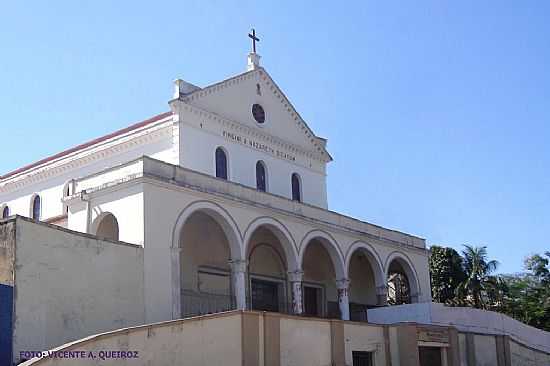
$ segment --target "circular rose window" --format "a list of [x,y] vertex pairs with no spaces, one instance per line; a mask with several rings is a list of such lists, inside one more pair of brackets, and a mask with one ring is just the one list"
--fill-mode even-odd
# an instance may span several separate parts
[[265,121],[265,112],[262,106],[258,104],[253,104],[252,109],[252,114],[257,123],[263,124]]

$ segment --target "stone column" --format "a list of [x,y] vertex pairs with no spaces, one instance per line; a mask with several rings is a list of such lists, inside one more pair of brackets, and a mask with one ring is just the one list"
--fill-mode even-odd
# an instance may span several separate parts
[[383,285],[385,286],[380,286],[376,288],[377,301],[377,305],[380,306],[386,306],[387,304],[387,300],[388,290],[387,285]]
[[338,302],[342,320],[350,320],[349,305],[349,285],[350,281],[346,278],[335,281],[338,293]]
[[236,308],[239,310],[246,310],[246,282],[247,264],[247,260],[232,260],[229,262],[231,266],[233,284],[234,294],[236,301]]
[[302,291],[303,271],[298,270],[293,272],[288,272],[288,278],[291,285],[292,293],[292,314],[299,315],[303,313],[303,304]]

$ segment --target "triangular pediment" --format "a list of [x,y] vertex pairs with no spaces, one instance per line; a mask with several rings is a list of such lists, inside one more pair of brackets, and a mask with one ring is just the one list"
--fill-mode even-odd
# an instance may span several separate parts
[[[332,160],[326,149],[326,139],[317,137],[298,113],[285,95],[265,70],[260,68],[239,75],[196,91],[181,98],[183,102],[219,116],[239,123],[286,142],[319,156],[327,162]],[[265,121],[261,124],[256,120],[252,112],[252,106],[256,104],[260,105],[265,115]]]

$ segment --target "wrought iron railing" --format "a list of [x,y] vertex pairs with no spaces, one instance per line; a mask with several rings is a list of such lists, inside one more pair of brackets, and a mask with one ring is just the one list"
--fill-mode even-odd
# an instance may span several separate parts
[[269,301],[265,299],[252,298],[247,296],[246,302],[247,308],[253,310],[262,311],[275,312],[285,314],[293,314],[293,307],[292,303],[285,301],[281,300],[273,301]]
[[[234,296],[223,293],[217,293],[214,291],[205,292],[188,289],[181,290],[182,317],[189,317],[217,313],[236,309],[236,301]],[[277,303],[271,303],[265,299],[252,299],[247,296],[246,303],[247,309],[274,312],[285,314],[293,315],[293,304],[286,301],[277,301]],[[368,322],[367,311],[370,308],[375,308],[380,306],[353,304],[350,304],[350,320],[357,321]],[[331,319],[340,319],[340,314],[337,303],[328,301],[323,314],[308,314],[304,312],[301,316],[306,316]]]
[[225,293],[203,292],[188,289],[184,289],[181,291],[182,317],[188,317],[215,313],[232,310],[236,308],[236,304],[234,296]]

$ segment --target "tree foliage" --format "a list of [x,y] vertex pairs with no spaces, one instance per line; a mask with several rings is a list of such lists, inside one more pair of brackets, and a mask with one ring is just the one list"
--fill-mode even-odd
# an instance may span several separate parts
[[463,263],[462,258],[457,251],[451,248],[436,246],[431,246],[430,251],[429,265],[431,276],[431,286],[433,299],[438,302],[444,303],[455,298],[458,286],[465,280],[465,274],[463,270]]
[[465,244],[463,252],[463,268],[467,278],[457,287],[458,294],[461,298],[465,297],[471,299],[474,303],[476,308],[487,308],[487,297],[488,292],[493,292],[497,281],[491,274],[495,271],[498,265],[497,261],[488,259],[486,247],[473,247]]
[[435,246],[431,247],[430,262],[430,268],[433,299],[439,302],[472,306],[477,308],[498,311],[506,314],[531,326],[550,331],[550,252],[528,256],[524,262],[525,272],[511,275],[493,275],[499,263],[489,259],[486,247],[476,247],[465,245],[461,256],[454,249]]

